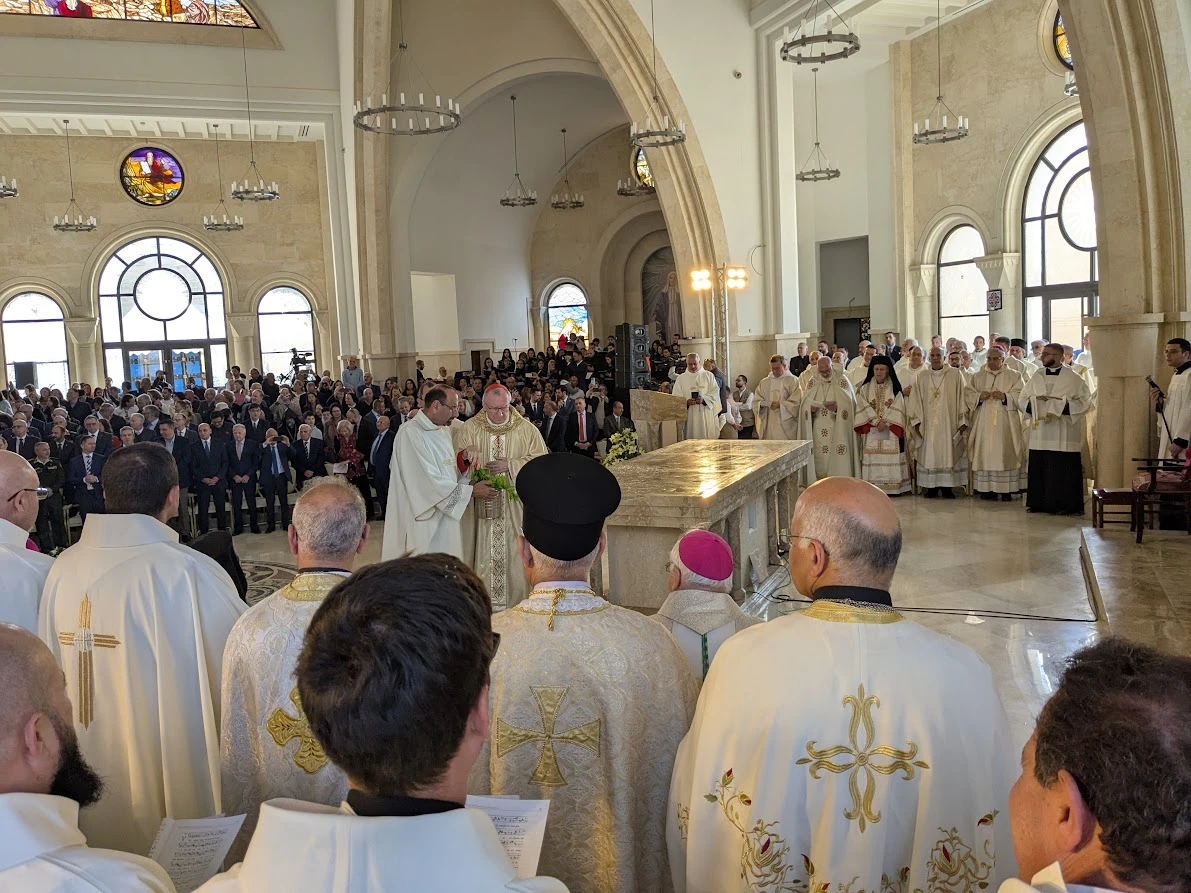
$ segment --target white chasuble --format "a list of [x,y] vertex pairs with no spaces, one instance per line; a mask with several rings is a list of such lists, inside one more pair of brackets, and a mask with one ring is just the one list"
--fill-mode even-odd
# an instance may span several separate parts
[[1160,438],[1159,457],[1170,457],[1170,446],[1173,440],[1183,442],[1182,449],[1191,439],[1191,369],[1184,367],[1171,378],[1163,411],[1159,416],[1157,421]]
[[472,491],[469,478],[458,471],[456,453],[452,441],[452,426],[438,427],[420,411],[408,423],[401,425],[394,440],[390,485],[382,548],[382,560],[389,560],[407,555],[441,552],[463,559],[462,522]]
[[102,800],[82,812],[80,826],[92,845],[146,855],[163,818],[202,818],[220,814],[219,725],[222,657],[230,630],[246,608],[229,576],[213,559],[179,544],[177,532],[148,515],[89,515],[79,542],[58,557],[48,576],[39,615],[39,633],[65,671],[80,748],[107,784]]
[[1006,802],[1018,762],[990,670],[970,648],[907,620],[892,609],[819,601],[807,609],[743,631],[725,643],[705,680],[693,724],[677,755],[671,791],[667,835],[677,893],[778,893],[782,891],[960,891],[978,893],[1016,875]]
[[493,629],[503,637],[492,667],[490,693],[491,735],[472,771],[469,792],[551,800],[539,872],[563,881],[573,893],[665,893],[671,885],[665,842],[666,802],[674,756],[694,709],[698,687],[673,637],[657,622],[597,597],[582,583],[543,583],[521,604],[493,617]]
[[[861,386],[857,394],[857,409],[854,428],[861,439],[862,461],[862,477],[888,494],[895,495],[911,491],[911,483],[907,455],[904,448],[907,427],[904,396],[900,393],[894,394],[891,382],[879,383],[874,379]],[[880,430],[883,422],[885,430]]]
[[[1024,383],[1018,373],[1003,365],[996,373],[986,366],[974,375],[968,384],[966,398],[971,424],[969,449],[974,491],[982,493],[1013,494],[1026,490],[1025,453],[1021,412],[1017,403]],[[980,395],[986,392],[1000,392],[1004,397],[981,400]]]
[[1093,401],[1087,384],[1079,374],[1064,366],[1054,375],[1043,369],[1028,380],[1022,389],[1018,401],[1020,410],[1027,415],[1028,450],[1081,453],[1083,444],[1083,416],[1092,406]]
[[28,533],[5,519],[0,519],[0,570],[4,583],[0,596],[0,623],[13,624],[36,634],[38,630],[38,609],[45,581],[53,563],[52,557],[27,549]]
[[719,386],[711,372],[701,369],[695,372],[685,371],[678,376],[673,384],[672,393],[684,399],[692,399],[696,393],[705,401],[705,405],[699,404],[688,407],[685,439],[718,439],[721,427],[718,417],[722,411],[719,398]]
[[794,440],[799,438],[799,413],[801,401],[801,390],[798,378],[788,371],[778,378],[771,374],[761,381],[756,388],[754,410],[758,440]]
[[[501,502],[499,516],[493,519],[481,518],[470,501],[463,519],[463,559],[487,585],[495,613],[504,610],[523,600],[529,594],[517,550],[517,540],[523,529],[523,511],[521,503],[512,501],[505,492],[495,498]],[[480,467],[499,459],[507,460],[509,468],[506,476],[512,485],[526,462],[547,453],[542,436],[534,425],[513,410],[508,422],[501,426],[494,425],[482,411],[460,427],[452,429],[454,447],[457,452],[472,446],[480,453]]]
[[843,373],[833,366],[830,378],[825,378],[816,370],[804,389],[801,413],[801,424],[804,437],[812,442],[814,457],[813,473],[818,480],[831,476],[860,477],[860,461],[857,453],[855,428],[856,400],[854,389]]
[[229,815],[246,814],[246,820],[229,855],[229,863],[240,862],[252,836],[261,804],[271,799],[282,797],[336,806],[345,798],[349,784],[343,772],[331,763],[312,734],[301,704],[294,674],[307,627],[328,593],[351,574],[345,572],[300,573],[292,582],[245,612],[232,630],[224,653],[221,738],[221,773],[224,811]]
[[923,488],[941,488],[967,487],[968,481],[964,450],[964,439],[960,431],[968,423],[967,406],[965,396],[966,379],[961,371],[945,365],[941,370],[927,368],[918,375],[913,391],[907,403],[911,436],[916,440],[917,484]]

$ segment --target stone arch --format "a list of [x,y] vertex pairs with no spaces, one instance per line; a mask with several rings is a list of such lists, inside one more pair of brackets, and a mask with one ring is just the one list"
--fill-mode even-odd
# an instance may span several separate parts
[[920,239],[916,255],[916,263],[922,265],[933,265],[937,263],[939,251],[946,236],[958,226],[969,225],[975,228],[980,234],[987,252],[991,239],[990,229],[979,213],[967,206],[953,205],[938,212],[927,224]]

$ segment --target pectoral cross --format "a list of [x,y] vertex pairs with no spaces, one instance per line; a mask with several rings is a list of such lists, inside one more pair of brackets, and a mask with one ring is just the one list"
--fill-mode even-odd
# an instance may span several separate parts
[[329,761],[321,746],[311,733],[308,721],[301,704],[298,690],[295,686],[289,696],[296,709],[296,716],[292,716],[280,708],[276,708],[270,715],[266,723],[266,729],[279,747],[284,747],[291,741],[296,739],[300,742],[293,756],[294,763],[309,775],[317,774]]
[[559,686],[531,687],[531,691],[538,704],[543,726],[543,731],[514,727],[499,719],[496,724],[495,745],[497,757],[502,757],[522,745],[538,741],[541,745],[538,761],[528,783],[543,786],[566,786],[567,782],[560,769],[555,748],[556,743],[568,743],[582,747],[597,755],[600,751],[601,720],[598,719],[560,733],[555,733],[555,726],[560,707],[568,691],[568,687]]
[[97,634],[92,631],[92,603],[86,594],[80,606],[79,623],[78,629],[73,632],[59,632],[58,637],[60,644],[76,648],[76,654],[78,685],[78,721],[86,730],[94,717],[93,711],[94,691],[93,664],[93,648],[113,649],[122,643],[114,636],[106,634]]

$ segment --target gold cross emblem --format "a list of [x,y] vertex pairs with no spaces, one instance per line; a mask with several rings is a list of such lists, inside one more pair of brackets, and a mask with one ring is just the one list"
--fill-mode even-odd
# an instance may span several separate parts
[[496,726],[496,755],[501,758],[521,745],[533,742],[541,742],[541,751],[529,783],[544,786],[566,786],[567,782],[560,769],[555,748],[556,742],[575,744],[598,755],[600,751],[600,739],[601,721],[598,719],[560,733],[555,733],[555,725],[561,705],[566,696],[568,687],[531,687],[532,694],[537,702],[542,719],[543,731],[513,727],[498,718]]
[[78,685],[78,721],[86,730],[94,718],[93,707],[94,695],[93,650],[97,648],[115,649],[121,643],[115,636],[107,634],[95,634],[92,629],[92,603],[86,594],[80,606],[78,629],[73,632],[59,632],[58,637],[60,644],[76,649]]
[[270,714],[266,723],[266,728],[277,745],[284,748],[290,741],[297,739],[299,743],[292,758],[296,765],[308,774],[316,775],[329,761],[321,746],[311,733],[308,721],[301,703],[298,690],[295,686],[289,696],[296,709],[296,716],[292,716],[279,707]]
[[[930,769],[927,762],[914,760],[918,753],[918,745],[907,742],[907,750],[899,750],[886,745],[874,746],[875,732],[872,709],[881,705],[878,697],[866,695],[862,684],[856,696],[845,696],[843,706],[852,710],[849,731],[850,746],[840,745],[824,749],[817,749],[813,740],[806,745],[808,756],[797,760],[797,765],[809,764],[810,777],[818,780],[820,771],[824,769],[834,774],[848,773],[849,791],[852,798],[852,808],[844,810],[845,819],[858,821],[860,832],[864,832],[867,822],[878,823],[882,814],[873,810],[876,782],[875,774],[889,776],[902,771],[904,780],[914,779],[915,768]],[[879,756],[890,760],[889,764],[879,765],[875,761]],[[865,738],[863,747],[858,739],[862,724]],[[833,762],[834,758],[843,756],[850,758],[839,763]]]

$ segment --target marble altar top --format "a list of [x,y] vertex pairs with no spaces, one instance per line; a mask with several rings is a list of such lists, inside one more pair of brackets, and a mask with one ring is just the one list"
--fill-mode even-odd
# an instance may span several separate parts
[[810,441],[689,440],[610,466],[622,488],[622,499],[619,509],[607,522],[612,526],[693,527],[714,523],[806,465],[812,454]]

